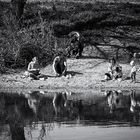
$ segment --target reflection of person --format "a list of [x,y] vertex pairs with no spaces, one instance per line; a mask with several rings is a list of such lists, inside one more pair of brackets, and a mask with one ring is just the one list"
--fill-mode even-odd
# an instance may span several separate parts
[[55,57],[55,58],[53,62],[53,69],[57,77],[58,76],[64,75],[65,76],[66,75],[67,67],[66,58],[63,56],[59,56]]
[[108,68],[108,73],[105,73],[105,80],[109,80],[114,79],[122,78],[122,67],[116,62],[115,58],[112,58],[110,61]]
[[30,77],[34,78],[35,79],[39,79],[40,72],[39,74],[40,70],[39,65],[37,57],[34,57],[30,63],[28,65],[28,69],[27,69]]
[[110,113],[113,113],[113,111],[120,109],[124,107],[123,100],[123,96],[122,91],[118,90],[119,91],[114,90],[116,91],[106,91],[105,94],[106,95],[108,104],[110,109]]
[[138,111],[138,107],[140,110],[140,102],[136,100],[136,94],[134,90],[133,89],[130,95],[131,102],[130,109],[130,110],[132,113],[136,113]]
[[139,102],[136,98],[136,91],[134,90],[132,90],[130,96],[130,102],[131,100],[130,105],[130,111],[133,115],[133,118],[134,122],[138,123],[139,121],[140,105],[140,100]]
[[56,116],[57,115],[62,111],[63,111],[63,110],[67,105],[67,94],[64,92],[60,93],[59,93],[54,96],[53,101],[53,105],[55,112]]

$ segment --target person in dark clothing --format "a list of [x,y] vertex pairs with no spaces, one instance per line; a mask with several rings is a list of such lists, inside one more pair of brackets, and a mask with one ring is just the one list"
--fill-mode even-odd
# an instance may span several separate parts
[[68,49],[68,54],[69,56],[73,56],[73,55],[77,58],[81,57],[82,55],[83,50],[83,46],[80,39],[80,34],[78,32],[74,31],[69,34],[70,38],[70,45]]
[[65,76],[66,75],[67,67],[66,58],[63,56],[59,56],[55,57],[55,58],[53,62],[53,69],[56,75],[56,76],[60,76],[64,75]]

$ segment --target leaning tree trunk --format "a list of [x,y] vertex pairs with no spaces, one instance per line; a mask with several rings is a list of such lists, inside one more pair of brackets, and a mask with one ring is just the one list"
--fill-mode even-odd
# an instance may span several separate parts
[[11,2],[12,8],[15,14],[17,20],[20,20],[23,14],[25,5],[27,1],[28,0],[11,0]]
[[57,12],[56,4],[56,0],[52,0],[52,10],[56,12]]

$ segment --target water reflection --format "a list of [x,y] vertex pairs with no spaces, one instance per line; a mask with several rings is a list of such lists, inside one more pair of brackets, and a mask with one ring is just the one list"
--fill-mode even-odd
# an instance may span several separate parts
[[114,91],[108,90],[110,91],[106,91],[105,94],[107,98],[108,104],[110,108],[110,113],[113,113],[118,110],[119,112],[119,110],[123,110],[124,111],[128,109],[127,107],[130,105],[128,105],[129,103],[127,101],[127,96],[126,98],[121,90],[116,91],[118,90],[112,90]]
[[140,126],[139,120],[140,112],[140,96],[137,91],[133,90],[129,91],[111,90],[107,90],[109,91],[105,91],[103,96],[97,96],[97,95],[90,97],[85,98],[81,96],[76,96],[76,94],[71,95],[66,92],[59,93],[55,93],[54,96],[46,96],[37,91],[33,92],[29,92],[25,94],[16,94],[0,93],[0,138],[8,137],[14,140],[26,140],[25,134],[32,138],[32,132],[37,130],[38,135],[38,139],[42,139],[44,137],[57,126],[59,127],[64,124],[73,125],[75,126],[77,124],[84,126],[107,126],[114,125],[118,126],[122,125],[129,126]]

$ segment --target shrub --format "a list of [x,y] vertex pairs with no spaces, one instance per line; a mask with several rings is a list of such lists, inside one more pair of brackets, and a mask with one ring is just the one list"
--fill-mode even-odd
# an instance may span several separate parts
[[47,22],[42,19],[41,14],[38,14],[38,22],[39,24],[34,25],[24,28],[19,29],[16,23],[16,20],[14,20],[14,16],[8,12],[6,12],[3,18],[4,24],[4,28],[5,28],[1,33],[1,41],[2,39],[1,46],[1,47],[4,49],[2,57],[4,61],[4,65],[7,67],[14,67],[14,68],[27,66],[27,65],[31,59],[35,56],[39,57],[39,59],[41,63],[42,66],[51,62],[56,52],[55,51],[54,46],[55,38],[53,35],[53,34],[50,23]]
[[73,26],[68,20],[66,20],[64,21],[52,23],[52,25],[55,36],[60,37],[64,35],[68,35],[70,31],[71,33]]

